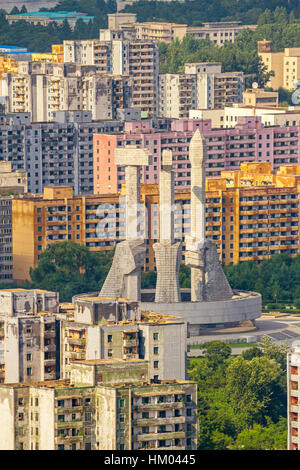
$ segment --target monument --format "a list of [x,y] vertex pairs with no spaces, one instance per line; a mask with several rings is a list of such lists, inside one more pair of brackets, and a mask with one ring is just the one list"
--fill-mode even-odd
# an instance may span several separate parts
[[[139,301],[142,310],[183,317],[187,324],[188,335],[193,336],[201,335],[202,331],[211,328],[230,328],[247,324],[254,326],[256,318],[261,317],[261,295],[254,292],[232,290],[223,271],[214,241],[206,238],[205,231],[205,180],[207,151],[205,140],[198,129],[191,140],[189,154],[191,165],[191,233],[186,238],[185,264],[191,269],[191,283],[190,296],[185,292],[186,301],[182,301],[182,292],[179,287],[178,276],[181,258],[181,242],[174,239],[174,177],[172,169],[172,150],[164,150],[162,157],[162,166],[160,176],[160,240],[153,245],[156,258],[157,281],[154,295],[150,292],[150,301],[145,301],[141,292],[140,277],[145,258],[145,242],[139,230],[138,217],[138,209],[140,201],[140,170],[142,165],[148,165],[150,157],[147,150],[129,146],[115,150],[115,164],[125,166],[126,198],[126,240],[117,244],[112,266],[99,295],[109,297],[120,297]],[[149,300],[149,292],[145,293]]]
[[181,242],[174,242],[174,174],[172,170],[172,150],[164,150],[162,154],[162,166],[160,174],[160,182],[159,186],[160,202],[159,208],[160,216],[160,242],[153,244],[156,260],[157,279],[155,297],[155,302],[180,302],[181,299],[178,276],[181,258]]
[[206,177],[206,168],[207,152],[205,140],[197,129],[190,142],[189,157],[191,164],[191,232],[190,236],[186,236],[186,246],[185,263],[191,270],[191,300],[197,302],[215,300],[226,300],[232,298],[233,293],[221,266],[215,243],[211,240],[206,239],[205,232],[205,213],[206,191],[205,185]]
[[114,153],[115,164],[125,166],[126,200],[125,198],[126,222],[126,236],[125,240],[117,244],[111,268],[100,292],[99,296],[105,297],[124,298],[132,300],[140,300],[141,269],[144,265],[146,248],[144,238],[141,236],[139,224],[140,190],[140,173],[141,165],[149,165],[149,152],[145,149],[139,149],[134,146],[125,146],[124,148],[116,149]]

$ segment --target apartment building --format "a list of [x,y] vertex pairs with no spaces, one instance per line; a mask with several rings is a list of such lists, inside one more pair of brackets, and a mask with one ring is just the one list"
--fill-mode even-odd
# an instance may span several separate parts
[[253,88],[252,89],[248,89],[243,92],[243,104],[256,107],[257,106],[272,106],[270,107],[278,106],[278,92],[276,92],[264,91],[263,89]]
[[7,112],[31,112],[32,122],[42,122],[53,121],[57,110],[74,111],[91,111],[93,120],[115,119],[118,108],[131,108],[132,80],[128,75],[116,76],[97,74],[97,65],[80,65],[73,63],[59,63],[40,61],[19,62],[19,73],[7,73],[2,75],[2,88],[3,94],[7,99]]
[[187,63],[185,66],[185,73],[167,74],[159,74],[159,92],[158,115],[177,119],[188,118],[191,109],[213,109],[214,112],[237,103],[242,102],[243,97],[242,93],[243,87],[243,73],[221,73],[221,63]]
[[[53,112],[54,122],[38,123],[31,123],[30,113],[19,113],[0,115],[0,160],[11,162],[13,172],[27,171],[28,179],[28,191],[32,193],[42,193],[44,186],[58,185],[73,186],[74,194],[93,194],[93,133],[121,132],[124,128],[124,119],[136,119],[136,114],[128,113],[128,108],[124,108],[123,116],[118,114],[119,120],[93,121],[91,111],[59,111]],[[156,129],[170,129],[170,120],[165,119],[146,121],[152,127]]]
[[287,450],[300,450],[300,444],[299,439],[300,435],[299,422],[299,389],[300,355],[300,351],[299,346],[295,346],[292,351],[288,353],[287,358],[287,410],[288,432],[288,437]]
[[[261,260],[277,253],[297,254],[299,250],[299,165],[282,166],[276,173],[272,172],[270,163],[266,162],[242,163],[240,171],[224,170],[218,178],[208,178],[207,183],[206,226],[206,237],[214,240],[217,246],[221,261],[227,264],[250,260]],[[29,268],[36,265],[42,251],[55,241],[72,240],[88,247],[94,251],[112,249],[118,241],[125,239],[125,186],[123,185],[120,193],[80,197],[76,196],[72,197],[71,188],[53,188],[52,199],[47,188],[44,197],[31,198],[13,198],[13,238],[14,278],[22,280],[28,278]],[[140,215],[141,236],[145,238],[147,246],[144,271],[155,271],[155,257],[152,244],[159,240],[159,201],[158,186],[154,184],[142,184]],[[183,241],[182,261],[185,255],[185,238],[190,230],[190,194],[188,189],[177,188],[175,192],[174,216],[175,220],[175,239]]]
[[64,41],[64,53],[65,61],[79,64],[94,65],[98,73],[117,75],[128,75],[133,79],[132,88],[132,99],[131,106],[141,108],[144,117],[153,117],[157,115],[158,95],[158,42],[137,40],[131,40],[122,34],[117,37],[109,30],[104,31],[100,30],[100,40],[80,41]]
[[56,379],[59,375],[59,347],[57,350],[58,328],[55,315],[59,310],[58,297],[57,293],[41,290],[10,289],[1,291],[0,304],[0,383],[27,382]]
[[[221,48],[225,42],[234,42],[239,32],[245,29],[254,30],[257,28],[257,25],[241,25],[241,23],[237,21],[233,21],[231,22],[204,22],[202,27],[198,27],[190,26],[186,28],[185,34],[189,34],[195,39],[209,39],[215,44]],[[180,36],[177,38],[181,39],[183,31],[182,30]]]
[[259,116],[263,125],[266,127],[275,126],[279,126],[283,127],[292,125],[295,126],[299,126],[300,122],[300,111],[297,106],[282,107],[258,106],[253,106],[245,104],[235,104],[232,106],[225,106],[224,109],[216,110],[208,110],[194,109],[189,111],[189,119],[201,120],[210,119],[212,124],[212,128],[221,128],[236,127],[239,117],[255,116]]
[[172,120],[171,131],[165,132],[153,132],[138,123],[125,123],[124,132],[120,133],[96,135],[93,136],[94,167],[94,194],[116,193],[121,190],[122,185],[125,181],[124,167],[114,165],[113,157],[114,149],[129,145],[148,148],[152,157],[152,163],[148,166],[142,168],[142,183],[158,184],[161,164],[161,157],[163,149],[171,149],[173,153],[173,167],[175,175],[175,186],[179,189],[189,188],[190,179],[189,142],[196,129],[200,129],[206,139],[208,153],[207,166],[207,177],[219,176],[222,170],[227,170],[239,169],[240,164],[244,162],[259,162],[270,161],[274,170],[285,164],[297,164],[299,160],[299,127],[291,122],[289,126],[263,126],[260,117],[239,117],[234,128],[212,128],[210,120]]
[[12,202],[13,194],[22,194],[27,192],[27,176],[26,172],[22,170],[12,171],[12,162],[0,161],[0,280],[7,281],[12,280],[13,273],[12,246]]
[[197,107],[197,77],[194,75],[181,74],[159,74],[159,97],[158,114],[161,116],[180,119],[189,117],[189,111],[191,107],[193,108]]
[[6,15],[6,18],[9,24],[13,24],[19,21],[25,21],[32,24],[46,26],[52,23],[62,24],[62,22],[66,20],[69,24],[71,29],[75,28],[76,24],[79,19],[86,23],[94,20],[94,17],[86,14],[88,13],[76,12],[77,11],[71,12],[63,11],[59,12],[38,11],[34,12],[30,12],[15,14]]
[[163,22],[136,22],[136,15],[132,13],[117,13],[108,15],[108,29],[116,31],[124,31],[131,27],[136,39],[162,41],[168,44],[177,39],[182,40],[186,34],[190,35],[195,39],[209,39],[218,46],[222,47],[226,41],[230,42],[234,42],[239,32],[244,29],[256,30],[257,25],[241,25],[239,21],[223,22],[204,22],[202,26],[198,27],[182,24]]
[[195,450],[197,437],[197,386],[195,382],[175,380],[152,382],[149,378],[147,361],[132,359],[101,359],[103,360],[78,361],[72,365],[71,380],[65,380],[30,383],[14,383],[0,386],[0,395],[1,401],[0,418],[7,425],[0,428],[0,445],[3,450],[127,450],[152,449]]
[[221,64],[210,64],[193,63],[189,64],[185,64],[185,74],[196,74],[197,80],[197,102],[196,107],[199,109],[221,109],[226,106],[230,106],[234,103],[238,103],[243,101],[243,72],[221,72]]
[[297,88],[297,81],[300,80],[300,48],[295,47],[293,48],[285,48],[283,52],[273,52],[273,45],[271,41],[264,40],[258,42],[258,54],[261,58],[268,71],[273,71],[275,75],[271,77],[267,85],[276,90],[280,87],[282,87],[289,90]]
[[186,380],[186,353],[187,349],[186,340],[187,335],[185,322],[181,319],[176,317],[149,312],[140,311],[139,303],[123,299],[110,299],[91,295],[78,295],[73,299],[74,309],[74,317],[70,320],[61,320],[61,351],[60,355],[61,363],[61,378],[70,378],[73,360],[85,360],[119,358],[124,359],[146,359],[149,363],[149,377],[155,381],[171,379]]
[[64,61],[64,48],[63,44],[58,44],[60,45],[52,45],[51,50],[51,52],[45,53],[32,53],[32,61],[38,61],[38,62],[42,61],[59,63],[63,63]]

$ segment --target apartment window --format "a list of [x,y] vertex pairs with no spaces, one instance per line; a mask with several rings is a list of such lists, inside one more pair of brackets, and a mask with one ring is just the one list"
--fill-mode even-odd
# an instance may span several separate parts
[[31,361],[32,359],[32,354],[30,353],[26,355],[26,359],[27,361]]
[[156,356],[159,352],[159,348],[158,347],[154,347],[153,350],[153,352]]
[[27,368],[27,375],[30,376],[32,375],[32,368]]
[[159,333],[153,333],[153,340],[155,340],[155,341],[159,339]]
[[157,369],[159,365],[159,362],[158,361],[154,361],[153,366],[156,370]]
[[107,338],[107,340],[110,344],[112,341],[112,335],[108,335]]

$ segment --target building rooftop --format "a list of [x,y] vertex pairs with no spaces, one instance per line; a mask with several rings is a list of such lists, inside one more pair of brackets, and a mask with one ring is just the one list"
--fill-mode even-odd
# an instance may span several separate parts
[[21,17],[42,17],[52,19],[64,18],[85,17],[89,15],[86,13],[74,11],[70,12],[71,11],[59,11],[55,12],[41,11],[37,11],[33,12],[29,12],[12,15],[12,16]]

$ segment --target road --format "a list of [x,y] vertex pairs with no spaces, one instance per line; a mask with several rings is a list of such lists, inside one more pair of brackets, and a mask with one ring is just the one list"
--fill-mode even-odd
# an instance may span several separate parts
[[[229,343],[235,343],[240,342],[252,344],[259,342],[264,335],[269,337],[277,343],[286,343],[293,347],[300,344],[300,315],[291,315],[276,317],[263,316],[256,320],[257,329],[253,331],[224,334],[225,333],[204,335],[200,337],[192,337],[188,339],[188,344],[200,344],[206,341],[211,341],[216,340],[225,341]],[[234,347],[232,350],[232,354],[240,354],[245,348]],[[192,349],[188,355],[189,357],[199,355],[199,351]]]

